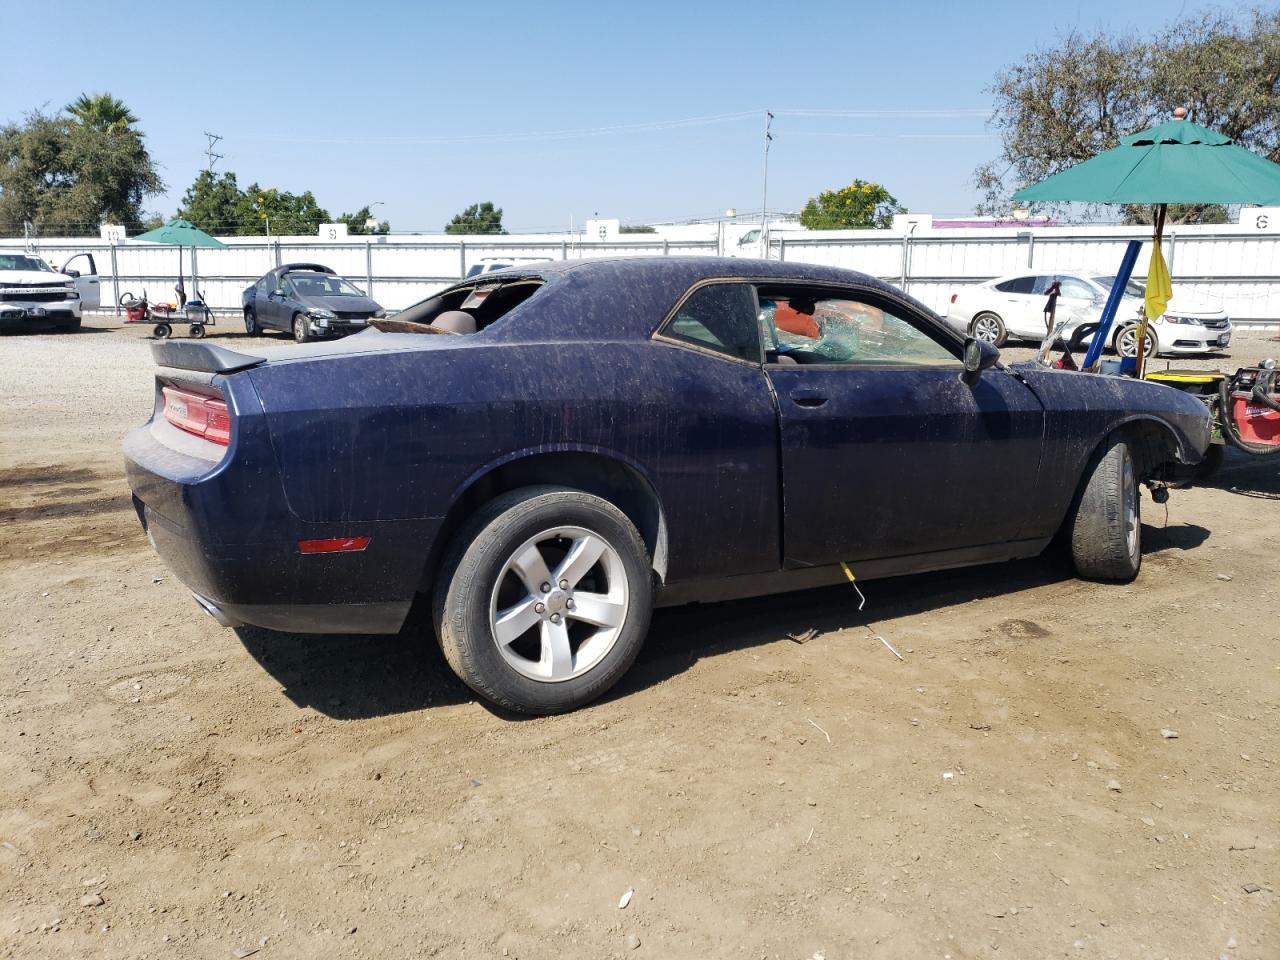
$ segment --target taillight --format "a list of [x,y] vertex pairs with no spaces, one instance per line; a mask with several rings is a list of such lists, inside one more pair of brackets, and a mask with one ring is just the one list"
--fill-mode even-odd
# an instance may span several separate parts
[[955,304],[957,300],[958,295],[957,293],[953,293],[950,298],[950,303]]
[[226,403],[222,400],[169,386],[163,386],[162,391],[164,398],[164,415],[167,421],[179,429],[224,446],[229,445],[230,431],[230,419]]

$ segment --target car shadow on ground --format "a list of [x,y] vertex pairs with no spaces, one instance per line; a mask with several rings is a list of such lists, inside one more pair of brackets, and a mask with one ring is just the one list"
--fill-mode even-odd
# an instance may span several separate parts
[[[1075,578],[1075,573],[1064,553],[1054,548],[1031,560],[869,582],[863,586],[870,602],[859,612],[857,594],[844,585],[728,602],[656,610],[646,643],[633,667],[605,697],[604,702],[625,697],[685,672],[699,660],[777,642],[810,629],[829,633],[947,608],[953,605],[1033,589]],[[293,703],[341,720],[365,719],[475,701],[475,697],[452,673],[435,643],[427,602],[420,596],[399,635],[297,635],[241,626],[236,632],[250,654],[283,686],[283,692]],[[1207,539],[1210,531],[1194,525],[1148,526],[1143,529],[1145,553],[1153,556],[1169,550],[1192,551]],[[527,718],[478,702],[497,716],[513,721]]]
[[1280,500],[1280,453],[1262,457],[1251,456],[1229,446],[1225,452],[1222,466],[1213,476],[1195,485],[1224,490],[1234,494],[1268,500]]
[[299,707],[309,707],[337,720],[365,719],[416,711],[435,706],[464,703],[476,698],[453,674],[436,644],[426,597],[419,597],[398,635],[289,634],[248,626],[235,628],[236,635],[259,664],[282,685],[284,695]]
[[15,336],[19,337],[26,336],[53,335],[77,335],[107,333],[111,332],[109,328],[101,327],[83,326],[73,329],[63,329],[56,326],[45,326],[41,327],[19,328],[10,328],[0,331],[0,336]]

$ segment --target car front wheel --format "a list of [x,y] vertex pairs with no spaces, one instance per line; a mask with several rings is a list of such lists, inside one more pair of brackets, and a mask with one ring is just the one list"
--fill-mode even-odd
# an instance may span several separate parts
[[305,343],[310,342],[313,338],[310,331],[310,324],[308,319],[305,314],[300,312],[293,315],[292,327],[294,339],[298,343]]
[[[1128,324],[1117,332],[1113,345],[1116,353],[1125,358],[1131,358],[1136,356],[1137,324]],[[1158,354],[1158,339],[1154,330],[1149,325],[1146,332],[1145,343],[1146,350],[1145,357],[1149,358]]]
[[1139,479],[1132,451],[1123,439],[1114,438],[1092,465],[1069,521],[1071,552],[1077,572],[1084,578],[1126,582],[1137,576],[1141,565],[1141,528]]
[[575,709],[600,697],[629,669],[643,643],[651,615],[652,585],[648,551],[631,521],[610,502],[579,490],[540,486],[520,489],[496,498],[480,510],[457,536],[438,578],[434,606],[437,635],[448,664],[473,691],[498,706],[521,713],[550,714]]
[[1001,318],[996,314],[989,312],[983,312],[974,317],[970,325],[970,334],[980,340],[990,343],[998,348],[1004,346],[1007,340],[1007,330]]

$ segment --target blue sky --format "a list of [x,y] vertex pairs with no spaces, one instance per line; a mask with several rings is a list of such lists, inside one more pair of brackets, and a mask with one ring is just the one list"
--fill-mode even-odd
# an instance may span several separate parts
[[777,112],[769,172],[769,208],[798,210],[809,196],[859,177],[884,183],[909,209],[941,215],[968,214],[975,200],[971,170],[998,150],[983,121],[994,71],[1072,27],[1125,31],[1172,19],[1188,7],[1142,0],[1048,4],[1020,2],[611,2],[314,2],[73,3],[5,5],[9,35],[51,38],[56,68],[31,44],[30,60],[9,56],[0,64],[0,120],[15,120],[31,108],[57,109],[83,92],[110,91],[137,113],[168,190],[147,206],[169,216],[204,163],[205,129],[221,134],[219,170],[235,170],[242,186],[254,181],[298,192],[309,188],[334,216],[374,201],[396,230],[437,230],[466,204],[489,199],[504,208],[508,228],[561,230],[596,213],[635,222],[760,209],[762,111]]

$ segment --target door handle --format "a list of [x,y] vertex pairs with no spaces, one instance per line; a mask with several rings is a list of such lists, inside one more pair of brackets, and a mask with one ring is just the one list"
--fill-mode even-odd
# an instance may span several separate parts
[[828,399],[826,396],[812,390],[798,390],[790,391],[789,397],[796,405],[807,408],[815,408],[820,407],[826,403]]

